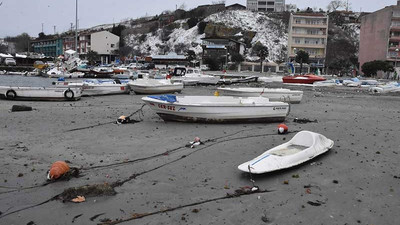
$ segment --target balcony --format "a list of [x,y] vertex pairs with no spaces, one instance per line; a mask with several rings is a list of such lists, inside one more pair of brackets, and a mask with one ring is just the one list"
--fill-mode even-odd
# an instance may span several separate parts
[[292,45],[290,45],[294,48],[311,48],[324,49],[327,47],[323,44],[313,44],[297,43],[292,43]]
[[297,27],[312,28],[328,28],[328,25],[326,24],[314,24],[298,23],[294,23],[293,22],[292,27]]
[[296,33],[292,33],[292,37],[310,38],[326,38],[327,35],[325,34],[312,34]]
[[400,36],[392,36],[388,39],[391,41],[400,41]]

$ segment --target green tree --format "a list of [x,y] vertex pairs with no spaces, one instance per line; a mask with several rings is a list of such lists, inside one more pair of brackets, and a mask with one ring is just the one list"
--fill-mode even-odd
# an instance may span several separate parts
[[92,51],[87,52],[86,56],[89,63],[89,65],[95,65],[98,60],[100,60],[100,58],[99,54],[95,51],[91,50]]
[[207,22],[201,21],[203,22],[198,23],[198,34],[204,34],[206,26],[207,26]]
[[309,61],[309,54],[306,52],[302,50],[299,50],[296,55],[295,61],[298,63],[300,63],[300,74],[302,73],[303,63],[308,63]]
[[16,52],[26,52],[28,51],[31,39],[31,38],[28,33],[23,33],[15,37],[6,37],[5,40],[9,42],[13,42],[15,45]]
[[196,53],[192,50],[188,50],[185,55],[188,61],[192,61],[196,59]]
[[366,77],[372,77],[376,76],[378,71],[389,72],[394,72],[394,68],[393,65],[388,62],[379,60],[375,60],[373,61],[367,62],[362,65],[362,71]]
[[[263,65],[263,62],[269,55],[268,47],[265,46],[259,42],[257,42],[253,47],[253,53],[255,53],[260,59],[260,63],[261,69]],[[262,71],[262,69],[261,70],[260,68],[260,74]]]
[[189,29],[195,26],[196,26],[199,21],[199,19],[197,18],[190,18],[187,22],[187,23],[189,27]]
[[244,61],[244,58],[241,54],[237,53],[232,53],[231,57],[231,61],[235,62],[236,66],[237,65]]

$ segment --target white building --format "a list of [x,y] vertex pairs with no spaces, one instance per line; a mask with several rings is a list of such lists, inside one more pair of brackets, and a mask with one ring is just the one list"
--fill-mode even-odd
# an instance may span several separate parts
[[98,53],[101,57],[101,62],[107,64],[111,62],[111,58],[116,55],[115,52],[119,49],[119,45],[120,37],[111,33],[107,31],[99,31],[101,32],[92,33],[91,36],[90,40],[91,44],[91,50],[92,50]]
[[247,9],[253,11],[260,11],[277,12],[281,12],[285,11],[285,0],[247,0]]

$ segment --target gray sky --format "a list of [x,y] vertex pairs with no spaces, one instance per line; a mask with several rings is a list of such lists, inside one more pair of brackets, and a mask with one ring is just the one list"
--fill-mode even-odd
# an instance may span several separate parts
[[[42,22],[43,24],[43,30],[45,34],[53,34],[55,25],[57,33],[64,32],[70,28],[70,23],[75,23],[75,0],[0,0],[0,37],[13,36],[26,32],[35,37],[42,31]],[[79,10],[79,28],[86,28],[102,24],[117,22],[127,18],[135,18],[147,15],[154,15],[159,14],[165,10],[173,10],[184,3],[187,9],[193,8],[199,5],[210,4],[217,0],[78,0]],[[353,11],[361,11],[373,12],[386,6],[396,4],[397,0],[349,0]],[[298,8],[315,7],[325,9],[331,0],[286,0],[286,4],[296,4]],[[246,5],[246,0],[226,0],[226,5],[237,3]]]

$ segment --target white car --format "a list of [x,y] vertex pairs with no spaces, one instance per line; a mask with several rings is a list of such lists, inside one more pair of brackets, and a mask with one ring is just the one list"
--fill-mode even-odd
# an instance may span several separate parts
[[11,58],[7,58],[4,60],[4,64],[8,66],[15,66],[16,64],[16,63],[15,59]]
[[208,71],[210,68],[209,69],[208,65],[203,65],[205,64],[201,65],[200,66],[200,70],[203,71]]

